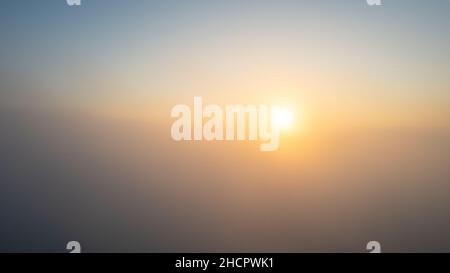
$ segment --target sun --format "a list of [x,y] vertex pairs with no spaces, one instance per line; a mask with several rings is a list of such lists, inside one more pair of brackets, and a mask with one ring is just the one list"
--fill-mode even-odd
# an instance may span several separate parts
[[290,128],[291,127],[293,123],[294,117],[293,112],[286,108],[280,108],[273,112],[273,118],[272,116],[274,124],[279,128],[284,129]]

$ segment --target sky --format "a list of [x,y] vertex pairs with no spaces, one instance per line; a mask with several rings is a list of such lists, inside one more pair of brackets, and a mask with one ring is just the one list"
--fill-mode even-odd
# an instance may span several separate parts
[[[90,0],[75,8],[70,8],[62,1],[7,1],[3,3],[1,28],[3,45],[0,51],[4,78],[2,90],[6,103],[10,100],[26,101],[32,97],[51,107],[68,105],[85,110],[127,115],[133,108],[136,115],[153,116],[149,108],[185,101],[195,95],[208,96],[212,102],[231,102],[243,100],[255,103],[278,101],[299,101],[319,118],[330,119],[348,124],[374,123],[374,126],[444,126],[448,125],[449,79],[449,34],[448,1],[386,1],[383,7],[372,7],[361,1],[214,1],[133,1],[126,5],[119,1],[100,1]],[[365,121],[357,120],[355,114],[363,115]],[[379,116],[380,108],[387,114]]]
[[[68,7],[64,1],[1,0],[0,13],[0,179],[2,186],[0,194],[0,251],[64,251],[65,241],[79,240],[87,251],[126,252],[149,251],[364,251],[366,241],[379,239],[387,251],[450,251],[448,211],[450,207],[449,157],[450,153],[450,0],[385,0],[382,7],[368,6],[364,0],[241,0],[119,1],[83,0],[80,7]],[[282,135],[279,152],[262,155],[256,143],[176,143],[170,137],[170,109],[177,104],[192,104],[193,96],[202,96],[205,104],[277,104],[289,106],[296,115],[293,127]]]

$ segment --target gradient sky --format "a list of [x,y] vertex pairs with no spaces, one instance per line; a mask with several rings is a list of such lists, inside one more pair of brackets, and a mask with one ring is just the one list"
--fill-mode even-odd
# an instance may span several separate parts
[[[65,252],[65,242],[78,239],[86,252],[261,251],[364,251],[367,241],[379,240],[384,251],[450,251],[450,49],[450,0],[384,0],[383,7],[369,7],[364,0],[204,0],[156,1],[82,0],[81,7],[68,7],[64,0],[1,0],[0,13],[0,251]],[[245,142],[179,143],[170,139],[170,108],[179,103],[191,105],[193,96],[202,96],[206,104],[282,104],[294,110],[297,118],[291,131],[284,132],[277,153],[260,153],[258,144]]]
[[321,118],[328,122],[373,126],[447,126],[449,114],[450,30],[449,1],[386,1],[384,7],[371,7],[361,0],[335,1],[170,1],[107,1],[85,0],[81,7],[71,8],[62,1],[3,1],[1,12],[2,45],[0,49],[2,78],[1,94],[5,101],[39,101],[48,107],[72,107],[129,116],[137,115],[154,116],[150,108],[189,102],[194,95],[201,95],[213,103],[272,103],[294,101],[317,119]]

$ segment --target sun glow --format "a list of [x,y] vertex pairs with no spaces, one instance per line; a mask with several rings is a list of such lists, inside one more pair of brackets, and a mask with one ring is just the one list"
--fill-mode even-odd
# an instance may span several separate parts
[[293,112],[286,108],[280,108],[272,114],[275,116],[271,117],[274,119],[272,119],[276,126],[277,126],[282,129],[287,129],[291,127],[293,123],[294,119],[294,117]]

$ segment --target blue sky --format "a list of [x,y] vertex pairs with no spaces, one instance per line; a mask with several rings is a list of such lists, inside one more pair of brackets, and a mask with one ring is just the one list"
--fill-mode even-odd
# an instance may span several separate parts
[[[178,103],[178,97],[186,98],[207,93],[218,99],[226,86],[228,94],[238,97],[244,89],[252,93],[261,93],[273,100],[272,92],[279,92],[283,98],[295,93],[310,101],[311,107],[318,109],[330,95],[357,99],[367,105],[373,103],[392,108],[397,104],[406,109],[437,109],[439,118],[448,115],[450,58],[450,32],[449,1],[442,0],[426,1],[386,0],[383,7],[369,7],[363,0],[279,1],[272,0],[156,1],[114,1],[84,0],[81,7],[68,7],[64,0],[42,1],[3,1],[0,13],[0,29],[2,44],[0,49],[1,93],[4,101],[33,101],[37,96],[52,106],[75,103],[90,104],[96,101],[158,101],[162,96],[165,103]],[[290,91],[270,91],[278,86]],[[341,84],[339,79],[345,79],[348,84]],[[251,101],[257,95],[249,95]]]

